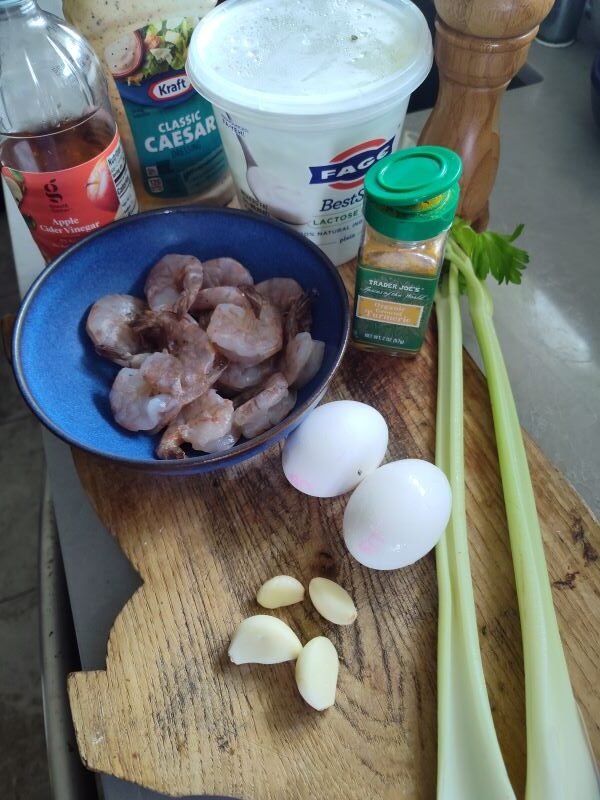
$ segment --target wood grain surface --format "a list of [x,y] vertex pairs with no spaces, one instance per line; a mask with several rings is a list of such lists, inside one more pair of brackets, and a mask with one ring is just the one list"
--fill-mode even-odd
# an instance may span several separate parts
[[438,98],[419,138],[419,143],[443,145],[459,153],[463,162],[463,172],[458,213],[475,224],[479,229],[487,226],[489,214],[488,199],[494,184],[500,156],[500,142],[498,124],[502,96],[509,82],[525,63],[531,42],[537,33],[539,24],[551,9],[555,0],[504,0],[498,3],[487,0],[435,0],[437,15],[436,22],[435,56],[440,78]]
[[[82,483],[99,515],[145,582],[117,617],[109,638],[106,670],[70,675],[69,694],[80,753],[87,766],[172,795],[212,793],[251,800],[342,800],[434,798],[436,765],[436,583],[433,553],[403,571],[379,572],[360,567],[345,550],[340,529],[347,498],[317,499],[304,496],[287,484],[280,467],[280,446],[230,470],[192,478],[150,478],[78,452],[74,454]],[[518,796],[523,796],[525,765],[524,691],[519,621],[486,382],[470,358],[465,355],[465,433],[467,496],[471,557],[484,666],[500,743]],[[600,528],[580,498],[529,439],[527,445],[558,616],[574,687],[597,755],[600,749]],[[273,613],[290,623],[304,641],[323,633],[332,639],[341,656],[337,704],[322,714],[305,705],[294,686],[293,664],[232,666],[227,659],[228,641],[239,620],[260,610],[253,598],[262,581],[277,573],[292,573],[306,584],[316,574],[336,579],[351,592],[359,610],[357,624],[340,629],[320,618],[308,601]],[[391,426],[387,460],[410,457],[433,459],[436,373],[435,332],[431,331],[419,359],[403,360],[349,350],[325,400],[351,398],[375,405]],[[343,272],[349,284],[353,274],[348,266]]]

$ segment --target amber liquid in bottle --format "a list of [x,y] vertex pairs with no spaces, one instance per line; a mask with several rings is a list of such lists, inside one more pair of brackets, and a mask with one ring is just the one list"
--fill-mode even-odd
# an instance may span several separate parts
[[71,121],[49,131],[35,132],[21,132],[8,135],[0,146],[0,163],[4,166],[24,172],[52,172],[71,168],[87,162],[102,153],[110,144],[115,135],[116,125],[104,109],[97,109],[75,122]]

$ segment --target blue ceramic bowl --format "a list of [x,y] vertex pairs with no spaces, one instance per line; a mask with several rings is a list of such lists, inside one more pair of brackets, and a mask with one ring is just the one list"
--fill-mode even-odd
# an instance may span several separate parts
[[[263,451],[290,433],[321,399],[341,361],[346,346],[349,329],[349,311],[346,290],[335,267],[317,247],[285,225],[266,218],[231,209],[203,209],[191,207],[150,212],[118,221],[80,242],[53,261],[36,280],[23,301],[16,323],[13,342],[13,366],[19,387],[31,409],[48,429],[73,446],[138,469],[165,474],[189,474],[206,472],[241,462]],[[250,270],[256,282],[279,275],[296,279],[305,289],[315,289],[312,335],[326,343],[323,364],[314,379],[299,391],[296,407],[280,424],[252,440],[243,441],[227,452],[194,456],[184,460],[162,461],[153,455],[160,435],[134,434],[119,427],[113,419],[109,404],[109,390],[119,367],[98,356],[84,329],[87,313],[97,298],[110,293],[127,293],[142,297],[145,277],[152,265],[163,255],[170,252],[190,253],[205,260],[220,256],[234,256]]]

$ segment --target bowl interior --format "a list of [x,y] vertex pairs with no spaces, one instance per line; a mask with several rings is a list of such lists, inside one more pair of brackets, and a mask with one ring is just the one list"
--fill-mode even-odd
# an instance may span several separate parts
[[147,270],[163,255],[170,252],[193,254],[203,260],[224,256],[235,257],[249,269],[256,282],[275,276],[294,277],[304,288],[317,290],[313,308],[312,336],[326,343],[323,365],[314,379],[300,390],[295,410],[282,423],[248,443],[243,442],[224,454],[191,457],[184,465],[238,461],[286,434],[320,398],[341,358],[348,333],[348,307],[346,293],[337,271],[317,247],[279,223],[232,209],[182,209],[146,213],[117,222],[80,243],[51,264],[33,285],[20,310],[15,329],[13,360],[16,376],[26,400],[44,424],[68,442],[104,456],[142,466],[168,466],[154,457],[158,436],[130,433],[116,425],[109,406],[108,392],[119,367],[97,355],[85,331],[86,314],[97,299],[109,293],[127,293],[142,297]]

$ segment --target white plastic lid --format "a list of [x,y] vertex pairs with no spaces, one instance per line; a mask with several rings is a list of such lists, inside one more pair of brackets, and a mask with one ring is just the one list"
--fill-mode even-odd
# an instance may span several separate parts
[[199,93],[218,106],[232,112],[254,112],[275,117],[283,115],[310,118],[362,112],[404,100],[424,80],[432,64],[432,43],[426,20],[418,8],[408,0],[228,0],[208,13],[195,28],[189,48],[186,69],[192,83]]

